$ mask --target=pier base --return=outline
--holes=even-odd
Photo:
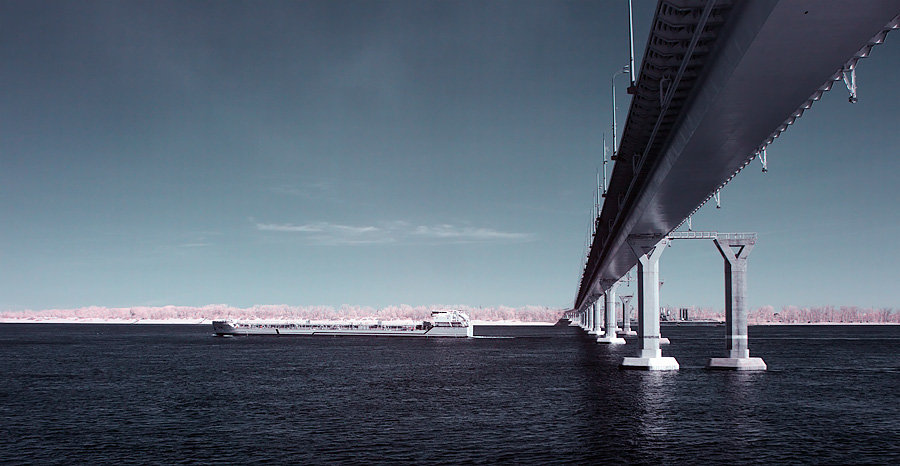
[[[616,337],[609,337],[605,335],[597,338],[597,343],[606,344],[626,344],[626,340],[624,338]]]
[[[767,370],[767,366],[763,359],[758,357],[747,357],[745,358],[711,358],[707,365],[707,369],[734,370]]]
[[[674,357],[654,357],[650,358],[638,357],[626,357],[621,364],[621,368],[631,369],[654,370],[679,370],[679,364]]]

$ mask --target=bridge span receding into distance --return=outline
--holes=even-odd
[[[900,27],[900,0],[835,1],[800,0],[662,0],[658,3],[637,80],[628,91],[633,95],[608,187],[603,187],[603,204],[595,219],[592,239],[570,317],[585,329],[600,335],[598,343],[625,343],[616,335],[615,294],[618,282],[637,265],[640,356],[624,359],[622,366],[646,369],[678,369],[677,360],[661,356],[659,327],[658,262],[664,248],[672,239],[688,239],[675,231],[709,200],[718,198],[718,191],[757,157],[766,170],[766,148],[832,86],[846,86],[850,102],[856,102],[855,66],[892,30]],[[715,234],[707,238],[695,235],[690,239],[712,239],[725,261],[726,315],[728,358],[711,358],[709,368],[766,369],[763,359],[748,356],[746,294],[747,257],[756,242],[756,235]],[[607,309],[602,320],[601,300]]]

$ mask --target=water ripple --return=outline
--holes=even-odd
[[[751,327],[751,352],[764,358],[771,369],[763,373],[710,372],[703,369],[708,358],[724,354],[724,331],[719,328],[663,328],[672,341],[663,351],[681,361],[681,371],[662,373],[619,370],[618,361],[634,352],[633,341],[622,347],[599,346],[573,328],[478,328],[480,335],[512,338],[484,338],[465,341],[361,338],[212,339],[204,326],[160,326],[150,330],[136,326],[0,326],[0,458],[11,464],[131,463],[148,464],[215,463],[594,463],[604,461],[636,463],[898,463],[900,456],[895,425],[900,416],[898,383],[900,344],[897,328]]]

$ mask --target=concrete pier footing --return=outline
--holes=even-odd
[[[711,358],[707,365],[707,369],[736,370],[767,370],[767,366],[763,359],[758,357],[747,357],[745,358]]]
[[[642,350],[638,357],[625,357],[620,367],[630,369],[655,370],[678,370],[680,367],[676,359],[672,357],[662,357],[661,350],[657,349],[655,351],[651,350]]]
[[[620,367],[631,369],[656,370],[678,370],[680,367],[676,359],[672,357],[642,358],[643,357],[625,357]]]
[[[617,337],[609,337],[605,335],[597,338],[597,343],[606,344],[626,344],[626,339],[616,336]]]

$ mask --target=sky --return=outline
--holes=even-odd
[[[572,306],[579,281],[603,138],[611,128],[610,77],[627,62],[627,2],[503,1],[88,2],[0,1],[0,310],[27,309],[219,304],[360,305],[431,304]],[[839,84],[768,148],[769,173],[747,168],[722,191],[722,210],[707,205],[693,218],[694,230],[757,231],[760,237],[749,263],[749,305],[900,307],[897,264],[900,125],[900,33],[894,32],[858,66],[859,103],[851,105]],[[660,264],[664,305],[724,308],[722,260],[711,243],[680,241],[665,253]],[[635,1],[635,47],[639,64],[656,2]],[[620,131],[629,102],[620,77],[618,106]]]

